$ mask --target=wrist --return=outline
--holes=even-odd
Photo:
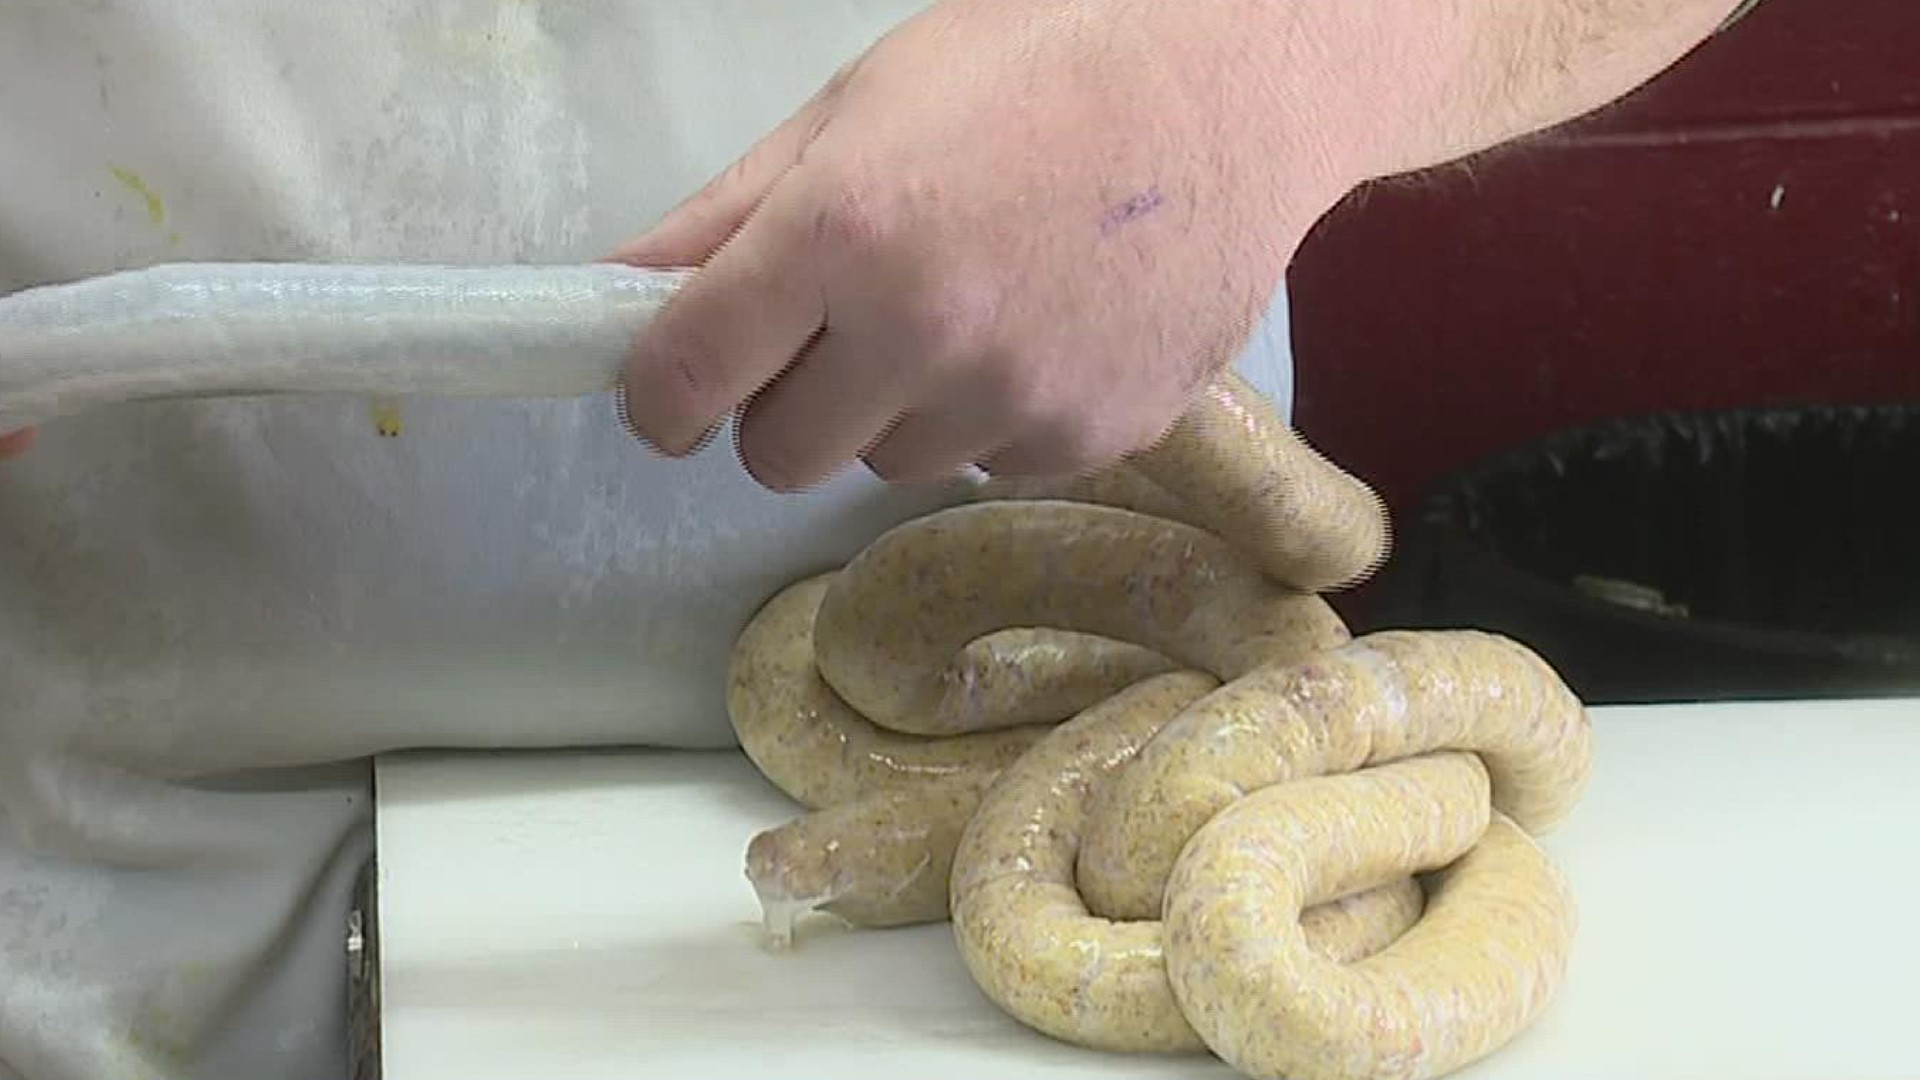
[[[1355,0],[1334,4],[1300,1],[1286,5],[1295,55],[1312,58],[1287,79],[1304,115],[1312,119],[1350,186],[1451,161],[1573,119],[1617,99],[1668,67],[1722,24],[1738,0],[1537,0]]]

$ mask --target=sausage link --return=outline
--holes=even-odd
[[[814,617],[836,573],[807,578],[780,591],[754,615],[737,640],[731,656],[726,699],[729,717],[745,753],[761,773],[788,795],[812,809],[843,804],[880,791],[908,789],[931,778],[962,776],[984,784],[1034,742],[1046,730],[1038,724],[938,740],[881,729],[854,711],[821,679],[814,662]],[[1108,643],[1082,638],[1068,643],[1056,637],[1039,651],[1046,663],[1032,679],[1001,679],[994,683],[1033,686],[1037,696],[1058,699],[1068,692],[1090,695],[1112,690],[1076,673],[1071,661],[1091,655],[1100,670],[1127,669],[1126,659],[1101,659]],[[976,666],[991,671],[997,663],[1016,667],[1024,654],[1015,646],[990,641],[975,647],[988,655]],[[1150,671],[1159,661],[1145,650],[1135,650],[1132,670]],[[1013,696],[1001,691],[1002,703]]]
[[[1548,830],[1570,809],[1583,790],[1591,765],[1591,733],[1586,711],[1553,671],[1529,649],[1503,637],[1476,631],[1386,632],[1364,636],[1326,655],[1293,665],[1270,665],[1229,684],[1190,707],[1166,727],[1130,768],[1100,792],[1077,866],[1077,881],[1093,910],[1109,918],[1145,919],[1161,913],[1167,878],[1182,848],[1202,824],[1246,793],[1291,779],[1345,772],[1442,748],[1480,752],[1493,776],[1493,805],[1533,832]]]
[[[761,905],[767,942],[777,949],[790,945],[796,919],[810,910],[823,910],[859,927],[882,928],[941,921],[947,917],[949,874],[962,830],[978,806],[983,786],[976,776],[935,778],[910,789],[889,791],[811,813],[756,836],[748,845],[746,873]]]
[[[1418,757],[1344,776],[1317,778],[1268,788],[1237,802],[1203,827],[1184,851],[1169,882],[1165,921],[1167,969],[1181,1011],[1214,1054],[1248,1077],[1296,1080],[1427,1080],[1468,1065],[1502,1046],[1540,1015],[1563,977],[1578,916],[1564,879],[1524,831],[1489,808],[1487,775],[1475,756],[1448,753]],[[1301,909],[1370,883],[1445,868],[1422,918],[1390,947],[1360,962],[1342,964],[1311,948],[1299,931]]]
[[[1387,947],[1422,917],[1427,894],[1417,878],[1409,875],[1380,886],[1353,893],[1306,909],[1300,916],[1301,931],[1310,948],[1335,962],[1349,963],[1366,958]]]
[[[1054,629],[1013,627],[988,633],[965,646],[953,664],[942,701],[921,726],[934,735],[956,735],[1025,725],[1056,724],[1144,678],[1177,670],[1178,664],[1148,648],[1090,634]]]
[[[976,490],[975,501],[1056,499],[1101,504],[1183,522],[1234,540],[1277,582],[1305,591],[1318,592],[1351,586],[1371,576],[1386,561],[1391,545],[1390,521],[1382,501],[1368,486],[1326,460],[1281,419],[1268,398],[1230,369],[1213,382],[1160,442],[1125,463],[1069,477],[993,478]]]
[[[1367,636],[1363,648],[1386,662],[1382,673],[1416,725],[1393,725],[1374,733],[1375,750],[1369,761],[1387,761],[1443,746],[1477,751],[1490,769],[1493,806],[1535,837],[1549,834],[1570,814],[1586,790],[1592,767],[1592,728],[1585,707],[1550,665],[1532,649],[1504,635],[1472,630],[1420,631],[1383,631]]]
[[[815,660],[822,677],[848,704],[877,724],[898,731],[934,735],[955,729],[950,716],[969,678],[954,671],[953,660],[970,641],[992,632],[1024,626],[1069,630],[1141,645],[1186,666],[1231,679],[1263,663],[1303,658],[1347,641],[1346,627],[1322,599],[1274,585],[1225,541],[1191,526],[1108,507],[1061,502],[981,502],[942,510],[890,530],[855,557],[832,584],[820,606],[815,627]]]
[[[1230,369],[1208,386],[1159,443],[1130,460],[1135,469],[1185,502],[1200,525],[1243,546],[1273,580],[1300,590],[1317,593],[1352,586],[1371,576],[1387,559],[1391,546],[1390,521],[1382,501],[1368,486],[1331,463],[1284,424],[1268,398]]]
[[[790,943],[795,919],[811,909],[821,909],[858,926],[885,928],[946,918],[948,874],[959,833],[989,782],[1045,731],[1039,724],[1012,728],[994,711],[1059,719],[1077,710],[1076,700],[1101,701],[1120,688],[1166,669],[1170,661],[1139,646],[1067,632],[1015,629],[992,634],[967,645],[964,670],[976,673],[983,731],[947,738],[929,738],[881,730],[848,707],[820,678],[813,661],[815,613],[836,574],[827,572],[784,588],[755,614],[736,642],[729,673],[728,709],[743,749],[765,777],[814,812],[754,837],[749,846],[745,871],[762,905],[767,941],[778,948]]]
[[[1218,684],[1209,675],[1186,671],[1145,680],[1055,729],[996,780],[966,828],[952,866],[952,918],[960,952],[975,980],[994,1003],[1021,1021],[1056,1038],[1097,1049],[1142,1052],[1195,1051],[1203,1047],[1172,995],[1165,970],[1159,922],[1111,922],[1091,916],[1073,888],[1073,860],[1092,791],[1123,767],[1169,718]],[[1403,879],[1306,913],[1303,932],[1324,955],[1351,959],[1383,948],[1414,922],[1420,913],[1419,887]]]

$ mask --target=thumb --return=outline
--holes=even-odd
[[[653,228],[615,250],[613,260],[638,266],[693,266],[704,262],[740,229],[776,183],[826,127],[834,102],[851,72],[851,67],[842,70],[788,119],[765,136],[725,170],[669,212]]]

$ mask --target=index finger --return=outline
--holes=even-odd
[[[780,374],[826,322],[824,287],[811,254],[802,168],[795,168],[776,184],[760,207],[704,267],[695,272],[641,333],[625,369],[625,398],[630,425],[637,434],[666,454],[681,455],[702,443],[707,433],[727,414]]]

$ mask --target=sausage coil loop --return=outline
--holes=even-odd
[[[1355,638],[1322,596],[1373,573],[1390,543],[1385,514],[1371,492],[1304,444],[1253,389],[1230,374],[1211,386],[1161,443],[1119,466],[1064,481],[989,481],[976,499],[890,529],[841,568],[788,586],[753,617],[734,649],[728,709],[749,758],[809,812],[751,840],[745,862],[774,946],[789,944],[797,916],[816,907],[864,928],[950,920],[964,965],[986,997],[1019,1022],[1060,1040],[1108,1052],[1210,1053],[1251,1078],[1407,1080],[1443,1076],[1498,1051],[1540,1017],[1564,976],[1578,917],[1569,885],[1538,844],[1579,802],[1592,764],[1587,711],[1545,660],[1517,641],[1476,630],[1382,631]]]

